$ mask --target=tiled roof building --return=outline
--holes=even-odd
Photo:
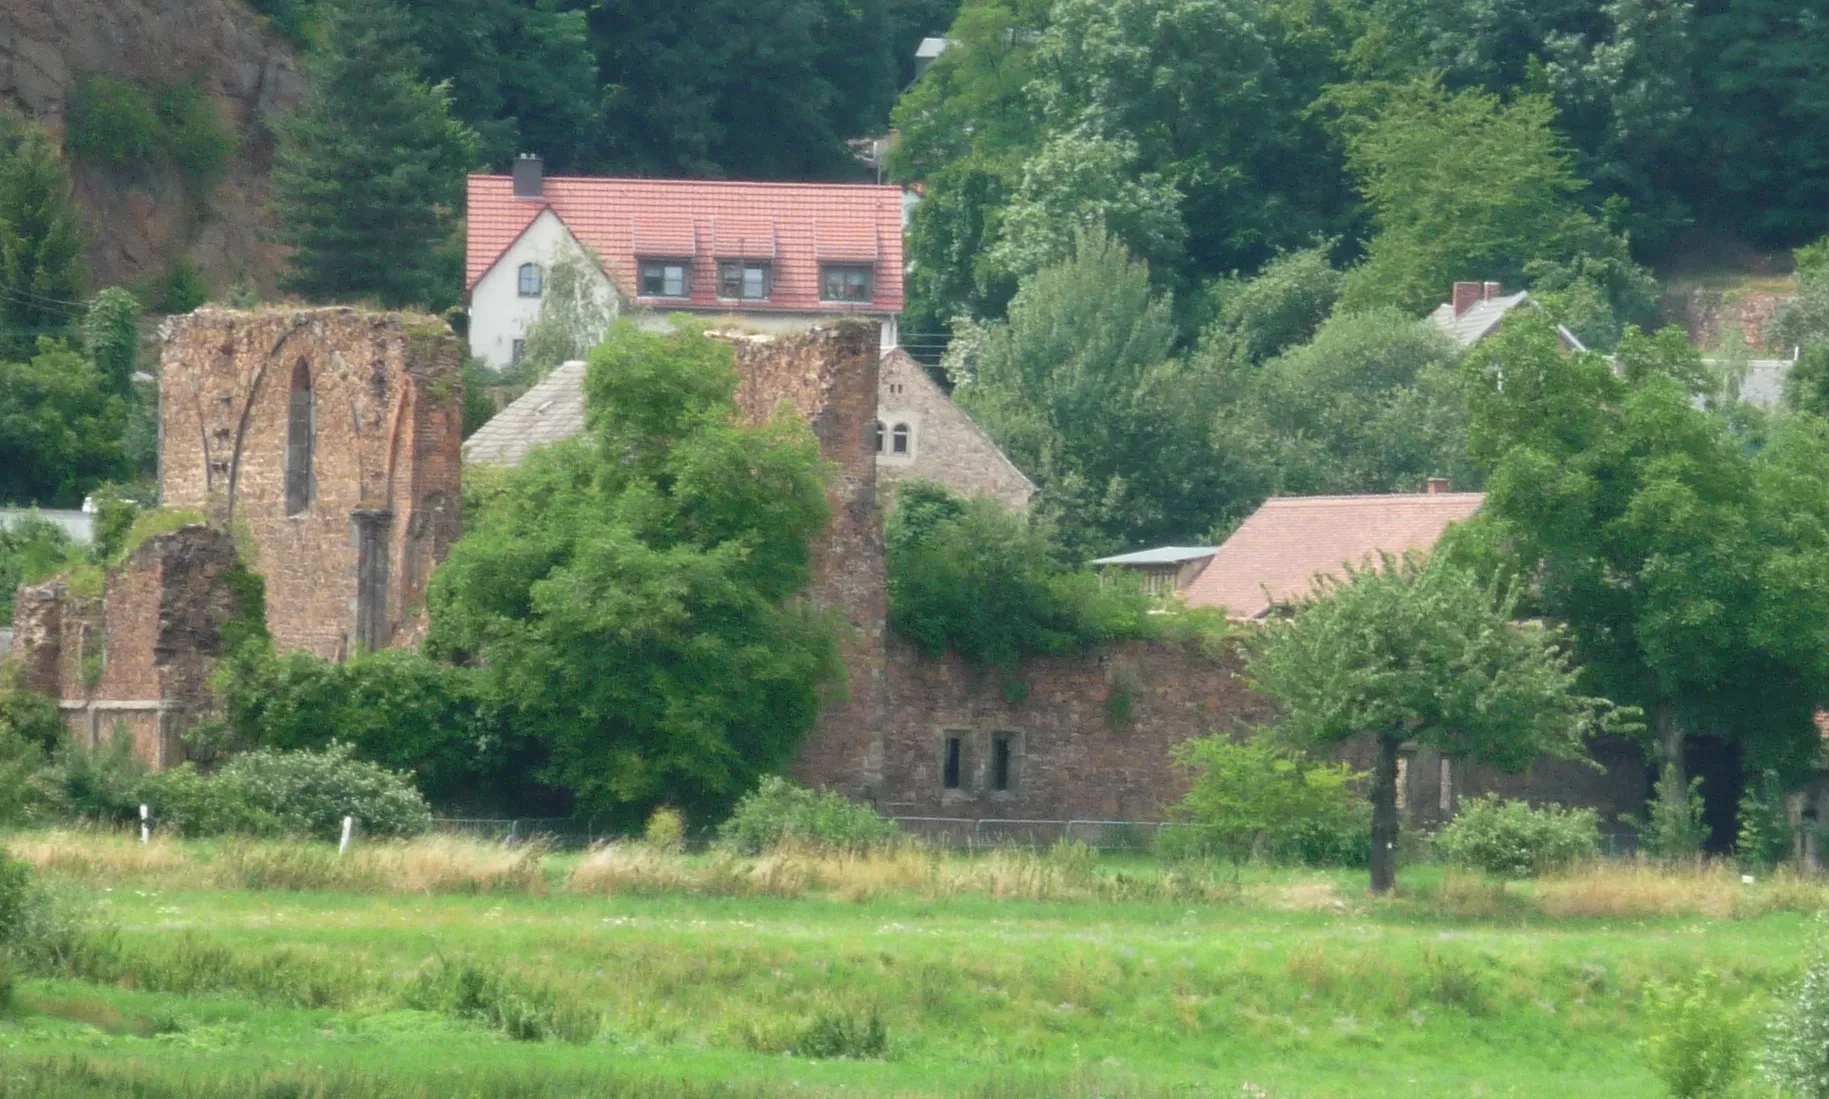
[[[1261,620],[1276,606],[1300,601],[1312,595],[1317,576],[1342,574],[1346,566],[1361,567],[1379,562],[1380,555],[1431,550],[1451,524],[1473,517],[1484,502],[1484,493],[1450,493],[1439,480],[1424,494],[1298,497],[1273,498],[1260,507],[1213,555],[1209,563],[1184,591],[1188,606],[1223,608],[1232,619]]]

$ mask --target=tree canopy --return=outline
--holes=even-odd
[[[587,437],[539,450],[485,493],[467,517],[467,531],[432,581],[430,655],[473,666],[484,691],[545,754],[537,778],[573,792],[577,809],[635,822],[663,800],[696,812],[722,808],[786,759],[814,723],[822,686],[836,670],[833,627],[795,597],[808,584],[808,541],[827,521],[823,474],[815,441],[804,423],[784,418],[754,429],[734,424],[734,357],[729,345],[695,333],[652,334],[623,321],[589,360]]]
[[[1578,689],[1579,672],[1554,635],[1540,627],[1515,623],[1516,594],[1485,585],[1469,570],[1443,562],[1431,564],[1387,558],[1380,567],[1349,571],[1344,579],[1326,583],[1313,601],[1299,606],[1291,619],[1266,625],[1256,638],[1248,659],[1247,676],[1254,687],[1278,706],[1277,733],[1298,746],[1326,749],[1365,735],[1374,741],[1371,881],[1373,892],[1387,892],[1393,887],[1398,824],[1396,792],[1398,751],[1407,742],[1506,770],[1523,770],[1544,753],[1580,756],[1586,736],[1600,729],[1611,712],[1607,703]]]

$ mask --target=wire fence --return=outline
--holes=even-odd
[[[1165,832],[1193,826],[1176,822],[1075,819],[967,818],[927,816],[889,816],[903,833],[936,846],[960,850],[1043,849],[1069,839],[1103,852],[1149,852]],[[601,842],[640,838],[636,833],[600,828],[595,820],[567,818],[434,818],[433,833],[514,845],[536,842],[565,850],[580,850]],[[1633,859],[1639,852],[1639,835],[1628,831],[1600,834],[1601,856],[1608,859]]]

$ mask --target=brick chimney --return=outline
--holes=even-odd
[[[1495,300],[1504,296],[1504,289],[1500,282],[1489,281],[1484,283],[1484,300],[1489,301]]]
[[[1485,289],[1488,284],[1474,281],[1456,281],[1453,286],[1452,304],[1453,314],[1457,318],[1463,315],[1469,308],[1485,299]]]
[[[517,199],[538,199],[542,197],[543,187],[543,159],[537,154],[521,154],[516,160],[513,167],[513,196]]]
[[[1430,477],[1425,480],[1425,494],[1432,496],[1447,494],[1451,492],[1451,482],[1448,478],[1440,477]]]

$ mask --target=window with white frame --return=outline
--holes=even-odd
[[[690,296],[690,263],[681,259],[643,259],[640,263],[640,295],[646,297],[684,298]]]
[[[518,292],[521,297],[537,298],[543,294],[543,278],[541,270],[537,264],[530,262],[520,265],[518,272]]]
[[[825,265],[821,272],[821,297],[823,301],[849,303],[869,303],[873,296],[873,270],[870,266],[850,265]]]
[[[891,434],[891,450],[894,455],[909,455],[912,449],[911,445],[912,433],[909,425],[905,423],[897,423],[893,428]]]
[[[766,262],[748,261],[724,261],[719,264],[719,296],[724,299],[750,301],[765,301],[769,298],[772,287],[772,266]]]

